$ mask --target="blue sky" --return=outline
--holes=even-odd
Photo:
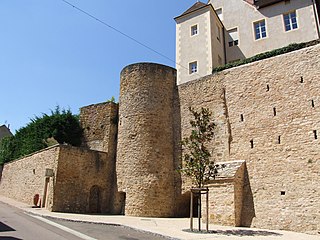
[[[0,7],[0,97],[0,124],[10,124],[10,129],[14,132],[21,127],[25,126],[34,116],[39,116],[43,113],[48,113],[58,105],[63,108],[70,108],[73,113],[78,113],[80,107],[105,101],[114,96],[118,101],[119,91],[119,73],[127,65],[138,62],[155,62],[175,67],[174,63],[141,46],[80,12],[60,0],[0,0]],[[171,59],[175,60],[175,23],[173,19],[194,4],[196,0],[164,0],[160,1],[150,0],[126,0],[122,1],[110,0],[67,0],[82,9]]]

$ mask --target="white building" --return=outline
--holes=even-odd
[[[195,3],[193,6],[181,15],[175,18],[177,24],[176,37],[176,56],[178,75],[178,84],[190,81],[206,75],[211,74],[213,68],[226,63],[250,57],[260,53],[286,46],[292,43],[306,42],[320,38],[319,18],[320,0],[209,0],[207,4],[200,2]]]

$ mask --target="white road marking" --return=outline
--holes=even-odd
[[[72,234],[76,236],[85,240],[98,240],[96,239],[79,232],[64,226],[51,221],[42,217],[28,214],[30,216],[44,222],[60,229],[67,232]]]

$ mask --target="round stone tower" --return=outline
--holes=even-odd
[[[173,118],[173,99],[176,83],[176,70],[170,67],[162,65],[150,63],[140,63],[127,66],[121,71],[118,138],[116,172],[117,170],[117,177],[118,191],[125,194],[125,207],[124,211],[126,215],[150,217],[169,217],[174,215],[174,173]]]

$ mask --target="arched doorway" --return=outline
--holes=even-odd
[[[90,213],[101,213],[101,191],[99,186],[95,185],[93,186],[92,186],[90,190],[89,205],[89,209]]]

